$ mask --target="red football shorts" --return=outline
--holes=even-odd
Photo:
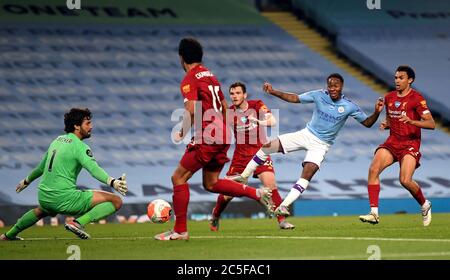
[[[265,161],[263,165],[258,166],[253,174],[253,178],[258,178],[258,175],[264,172],[270,172],[274,173],[274,170],[273,163],[270,157],[268,157],[266,161]],[[225,174],[228,176],[241,174],[244,170],[248,161],[241,162],[237,162],[233,161],[227,173]]]
[[[402,159],[405,155],[410,155],[414,157],[416,161],[416,168],[420,167],[420,162],[421,154],[419,150],[420,148],[420,141],[401,141],[403,142],[391,141],[387,140],[386,142],[380,145],[379,146],[375,151],[375,154],[378,149],[383,148],[387,149],[393,155],[394,161],[398,161],[400,163]]]
[[[181,165],[188,170],[194,173],[203,167],[204,170],[216,172],[215,171],[220,172],[225,164],[230,160],[227,156],[227,152],[230,146],[229,144],[193,144],[191,143],[187,145],[184,155],[180,161]]]

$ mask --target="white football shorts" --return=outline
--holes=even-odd
[[[292,133],[283,134],[278,136],[283,149],[284,154],[300,150],[306,150],[306,154],[303,162],[311,162],[316,164],[320,168],[322,162],[331,145],[323,141],[313,134],[306,128],[302,129],[302,130]]]

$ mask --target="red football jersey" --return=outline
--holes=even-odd
[[[195,139],[196,143],[219,144],[229,143],[226,137],[230,135],[221,112],[227,108],[222,108],[221,102],[224,98],[219,81],[217,79],[206,67],[200,64],[190,70],[186,75],[181,83],[180,88],[185,102],[189,100],[200,101],[202,110],[201,119],[201,130],[198,123],[196,123],[199,116],[196,110],[194,121]]]
[[[231,105],[230,108],[233,112],[233,128],[236,142],[235,151],[233,157],[233,162],[242,160],[248,162],[253,157],[263,144],[267,142],[267,137],[265,132],[265,128],[261,127],[257,124],[248,121],[250,116],[260,120],[265,120],[265,114],[270,113],[270,111],[264,103],[260,100],[248,100],[248,106],[247,110],[243,111],[236,109],[234,105]]]
[[[385,97],[385,104],[387,112],[387,117],[390,124],[390,139],[399,141],[412,140],[421,141],[421,130],[419,127],[398,121],[402,114],[406,114],[411,120],[421,120],[421,115],[425,114],[430,112],[425,100],[421,94],[415,90],[411,89],[410,93],[403,97],[397,97],[397,91],[389,92]]]

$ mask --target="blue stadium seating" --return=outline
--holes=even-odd
[[[91,108],[94,113],[94,129],[92,139],[87,140],[100,164],[114,177],[127,172],[131,195],[125,198],[125,203],[138,203],[147,202],[157,197],[171,201],[171,189],[170,176],[184,150],[184,145],[175,145],[170,139],[170,133],[177,121],[171,121],[172,111],[183,107],[178,85],[184,75],[180,66],[176,48],[180,38],[187,35],[196,36],[205,46],[205,65],[212,69],[221,82],[225,93],[232,82],[239,80],[247,83],[250,98],[262,99],[280,119],[278,128],[270,136],[302,129],[310,118],[313,105],[289,104],[263,94],[261,88],[264,81],[269,81],[277,88],[298,93],[324,87],[327,75],[333,72],[342,72],[345,79],[345,94],[361,106],[364,111],[371,113],[378,94],[293,38],[272,24],[249,26],[167,26],[163,27],[125,26],[84,26],[16,25],[10,24],[1,26],[0,91],[0,151],[0,173],[3,183],[0,192],[0,205],[31,205],[37,202],[35,184],[20,195],[14,194],[14,186],[37,164],[50,141],[63,131],[63,112],[74,106]],[[307,199],[346,199],[366,197],[366,173],[374,150],[387,136],[386,132],[381,132],[375,127],[367,129],[350,119],[327,156],[326,162],[303,197]],[[424,132],[423,163],[417,175],[427,195],[448,198],[450,182],[446,176],[445,164],[450,156],[448,136],[440,131]],[[300,152],[286,156],[274,156],[277,179],[283,196],[297,179],[304,153]],[[398,169],[392,168],[384,176],[382,197],[402,198],[410,195],[397,183]],[[199,184],[201,173],[192,178],[191,201],[213,201],[216,197],[203,190]],[[99,188],[100,184],[83,172],[78,182],[82,187]],[[146,192],[148,186],[152,186],[152,192]]]
[[[295,6],[316,23],[336,37],[337,47],[341,52],[388,84],[393,84],[393,73],[398,65],[405,64],[411,65],[416,71],[416,81],[414,85],[427,99],[430,107],[435,114],[439,114],[445,122],[450,122],[450,93],[446,89],[450,87],[450,82],[448,78],[450,69],[450,2],[437,0],[427,1],[414,0],[386,1],[380,1],[381,9],[369,10],[365,1],[353,0],[345,1],[319,0],[315,1],[294,1]]]

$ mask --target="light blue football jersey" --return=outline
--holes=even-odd
[[[341,97],[338,101],[334,102],[330,97],[327,90],[320,89],[303,93],[298,95],[301,103],[315,103],[315,108],[311,120],[307,125],[307,129],[321,140],[329,144],[333,144],[338,133],[345,123],[349,115],[359,122],[364,121],[368,116],[360,109],[361,108],[343,95]]]

